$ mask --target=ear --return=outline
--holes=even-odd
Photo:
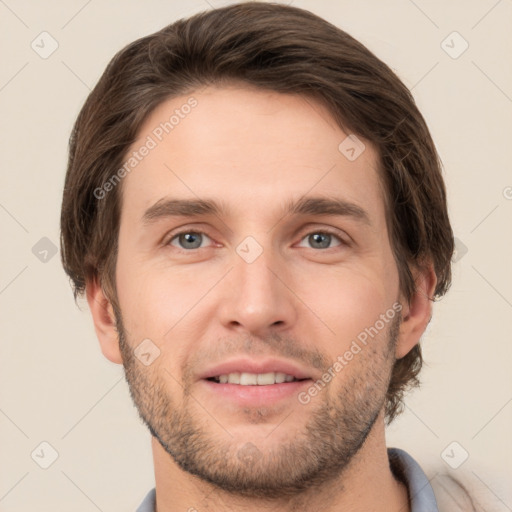
[[[399,338],[396,347],[396,358],[400,359],[407,355],[420,340],[432,316],[432,300],[437,282],[437,278],[432,265],[430,265],[417,271],[415,275],[415,281],[416,289],[410,301],[403,300],[402,319]]]
[[[102,352],[106,358],[115,363],[122,364],[123,360],[119,346],[119,341],[113,308],[97,279],[86,284],[86,295],[90,310],[92,315],[96,333],[101,347]]]

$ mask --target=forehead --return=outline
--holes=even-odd
[[[273,215],[272,204],[281,207],[283,203],[310,194],[335,196],[359,205],[365,204],[372,217],[384,216],[383,197],[378,171],[378,156],[372,145],[365,141],[363,146],[350,134],[343,132],[323,105],[309,97],[280,93],[243,86],[232,85],[225,87],[211,87],[167,100],[161,104],[148,116],[126,158],[136,159],[133,168],[123,181],[123,200],[122,217],[138,222],[146,209],[167,196],[189,198],[216,198],[234,213],[261,217]]]

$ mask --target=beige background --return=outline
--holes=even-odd
[[[132,404],[121,369],[102,357],[85,303],[77,309],[57,254],[41,252],[58,243],[59,212],[67,154],[67,139],[78,111],[114,53],[133,39],[152,32],[181,17],[229,2],[215,1],[46,1],[0,0],[0,36],[2,55],[0,71],[1,151],[0,221],[1,227],[0,303],[2,336],[0,350],[0,512],[67,510],[78,512],[134,510],[154,482],[149,435]],[[451,292],[435,307],[434,320],[423,340],[426,363],[423,373],[423,388],[409,397],[405,414],[388,430],[388,444],[404,448],[426,466],[431,478],[468,452],[470,457],[453,473],[484,484],[485,500],[493,500],[496,510],[512,510],[512,338],[512,169],[512,29],[512,4],[511,0],[451,1],[296,1],[292,4],[313,11],[352,34],[388,63],[411,89],[431,129],[444,164],[453,226],[460,245]],[[45,30],[58,42],[58,49],[44,60],[30,45]],[[50,448],[39,445],[46,440],[59,454],[55,462],[45,470],[35,462],[49,461]],[[457,58],[451,58],[465,43],[452,32],[457,31],[470,46]],[[444,459],[440,454],[455,440],[460,445],[450,446]]]

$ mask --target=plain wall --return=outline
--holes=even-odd
[[[0,3],[2,64],[0,68],[1,154],[0,216],[2,245],[0,271],[1,342],[0,347],[0,512],[71,510],[75,512],[134,510],[154,483],[150,436],[132,404],[121,367],[107,361],[101,353],[85,302],[77,309],[58,254],[52,255],[52,245],[58,248],[60,206],[66,165],[68,137],[79,109],[114,53],[133,40],[155,31],[177,19],[211,7],[204,1],[75,1],[33,2],[13,0]],[[388,430],[388,444],[405,449],[432,472],[450,469],[440,454],[455,440],[470,456],[453,474],[466,472],[469,478],[483,480],[498,510],[512,510],[512,452],[512,236],[512,60],[511,1],[359,1],[295,0],[292,5],[309,9],[356,37],[394,70],[411,90],[428,124],[442,159],[449,196],[450,214],[459,249],[453,269],[453,285],[447,296],[435,305],[433,321],[422,341],[426,364],[421,374],[423,386],[408,397],[406,411]],[[59,458],[47,469],[42,469],[30,455],[45,441],[55,448]],[[58,42],[58,49],[44,60],[30,45],[45,30]],[[446,38],[453,54],[465,43],[452,32],[457,31],[470,46],[457,58],[452,58],[441,45]],[[212,7],[228,3],[210,0]]]

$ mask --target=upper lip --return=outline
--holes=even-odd
[[[308,379],[312,378],[311,372],[290,361],[271,358],[259,360],[248,358],[238,358],[222,362],[208,368],[199,375],[199,379],[206,379],[236,372],[243,373],[261,374],[273,372],[278,372],[293,376],[297,379]]]

